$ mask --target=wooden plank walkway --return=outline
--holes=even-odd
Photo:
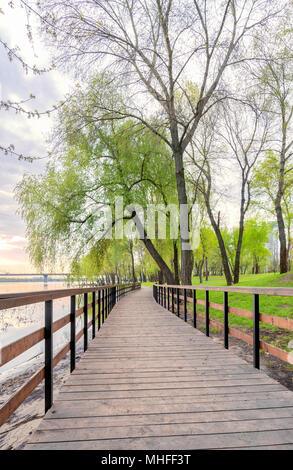
[[[241,359],[157,304],[152,298],[151,288],[143,288],[125,296],[114,308],[108,318],[56,398],[54,405],[45,416],[26,449],[47,450],[68,449],[113,450],[230,449],[293,449],[293,393]]]

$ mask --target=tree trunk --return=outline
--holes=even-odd
[[[286,236],[285,225],[282,211],[281,202],[281,198],[279,194],[278,195],[275,202],[275,207],[277,218],[280,247],[280,273],[286,273],[288,270],[287,255],[287,247]]]
[[[202,275],[202,271],[204,260],[204,258],[202,258],[202,259],[199,263],[199,277],[200,285],[203,281]]]
[[[288,272],[287,259],[287,250],[286,235],[285,226],[282,209],[281,203],[284,191],[284,183],[285,165],[286,157],[285,159],[286,151],[286,127],[284,127],[285,121],[285,110],[283,105],[282,107],[282,120],[283,118],[282,127],[283,132],[282,139],[282,147],[280,155],[279,179],[278,184],[278,190],[275,201],[275,208],[277,219],[279,236],[280,248],[280,274]]]
[[[207,282],[208,280],[209,273],[208,270],[208,259],[206,255],[205,257],[205,277]]]
[[[233,280],[234,284],[240,283],[239,282],[240,264],[241,250],[243,237],[244,227],[242,222],[239,226],[239,233],[236,251],[234,265],[233,274],[234,278]]]
[[[215,220],[214,216],[211,209],[209,201],[207,197],[205,197],[205,200],[208,213],[211,223],[216,235],[221,255],[223,269],[226,280],[228,286],[232,285],[232,277],[229,265],[228,257],[227,254],[223,238],[219,227]]]
[[[165,281],[169,284],[174,285],[176,284],[174,276],[172,272],[166,263],[156,249],[152,242],[149,238],[138,216],[134,212],[132,215],[133,220],[134,220],[142,241],[152,257],[157,264],[161,271]]]
[[[239,283],[240,263],[241,251],[243,238],[244,228],[244,219],[245,215],[244,206],[245,203],[244,188],[242,184],[242,192],[241,203],[240,214],[239,227],[239,231],[237,245],[234,263],[233,275],[234,277],[233,281],[235,285]]]
[[[175,284],[178,285],[180,284],[179,273],[178,253],[177,241],[176,239],[174,242],[173,240],[173,258],[174,270],[175,280]]]
[[[132,278],[134,283],[138,282],[137,281],[136,275],[135,272],[134,253],[133,255],[133,240],[129,240],[129,250],[131,257],[132,273]]]
[[[182,284],[185,285],[192,285],[193,254],[188,234],[189,226],[188,214],[184,217],[184,206],[187,210],[188,204],[184,172],[183,159],[183,152],[178,150],[173,152],[175,163],[176,177],[177,191],[181,217],[180,218],[180,235],[181,257],[181,271],[180,275]],[[185,211],[188,213],[188,210]]]

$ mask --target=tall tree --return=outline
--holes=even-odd
[[[293,100],[292,87],[293,63],[291,49],[292,41],[293,37],[292,32],[292,28],[288,28],[288,24],[282,22],[278,24],[278,30],[273,30],[269,39],[265,42],[259,36],[256,46],[262,56],[262,62],[257,66],[251,67],[251,71],[252,75],[256,81],[260,93],[267,96],[269,100],[269,105],[265,109],[267,113],[274,117],[274,129],[275,137],[272,143],[271,149],[274,153],[276,157],[274,163],[275,168],[274,173],[277,177],[273,197],[273,201],[278,227],[280,247],[280,273],[284,273],[288,271],[288,248],[287,244],[283,205],[284,193],[286,189],[286,184],[287,174],[292,171],[293,155],[293,141],[292,137],[293,125]],[[274,50],[274,55],[272,58],[272,50]]]
[[[259,104],[250,99],[238,104],[226,102],[223,108],[222,119],[223,127],[220,131],[220,135],[226,144],[231,153],[231,158],[236,161],[238,169],[240,173],[240,199],[239,218],[237,244],[233,266],[233,284],[239,283],[241,250],[245,223],[245,217],[249,208],[251,200],[251,183],[253,175],[253,170],[258,160],[263,154],[268,143],[269,125],[269,121],[265,113],[260,110]]]
[[[217,239],[221,256],[224,274],[226,279],[227,285],[232,285],[233,279],[231,269],[223,235],[223,228],[221,224],[221,214],[219,210],[216,214],[214,205],[215,181],[216,167],[220,167],[220,155],[218,143],[216,136],[216,128],[219,114],[214,112],[207,115],[202,119],[199,130],[196,137],[192,141],[187,152],[192,164],[189,169],[189,183],[193,186],[194,198],[198,200],[203,199],[209,219]]]
[[[192,138],[204,113],[219,99],[223,99],[223,93],[215,95],[226,68],[249,57],[249,43],[253,33],[267,24],[282,7],[282,1],[276,5],[266,0],[227,0],[223,2],[202,0],[188,0],[183,3],[179,0],[155,0],[151,2],[143,0],[69,0],[65,2],[47,1],[38,3],[43,21],[44,30],[53,42],[58,52],[54,63],[76,68],[86,75],[98,67],[110,70],[115,74],[117,87],[129,88],[124,109],[104,107],[102,99],[99,108],[101,120],[110,110],[112,118],[114,113],[117,119],[128,116],[141,122],[167,143],[171,149],[175,164],[176,185],[179,204],[184,208],[189,205],[184,168],[184,153]],[[182,210],[180,243],[181,247],[181,279],[184,284],[190,284],[193,265],[187,211]],[[196,105],[185,83],[187,75],[195,76],[199,92]],[[180,106],[176,105],[175,96],[177,90],[184,92],[189,110],[182,115]],[[155,120],[150,124],[150,112],[153,108],[164,118],[164,127]]]
[[[279,202],[280,180],[280,159],[278,154],[272,151],[268,151],[265,157],[256,167],[254,171],[254,177],[252,187],[253,199],[253,203],[259,207],[265,212],[270,214],[271,218],[279,217],[278,230],[280,241],[280,231],[281,233],[281,238],[279,254],[280,266],[280,272],[285,269],[288,270],[289,266],[291,241],[292,207],[293,170],[287,163],[282,175],[281,181],[282,191],[282,197]],[[281,263],[281,255],[284,257],[286,253],[286,263]],[[276,211],[276,198],[279,209],[278,214]],[[284,250],[284,243],[286,246]]]

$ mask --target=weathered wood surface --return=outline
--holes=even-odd
[[[154,302],[149,288],[143,288],[139,291],[131,293],[117,304],[58,395],[52,408],[46,415],[38,429],[25,449],[49,450],[62,449],[103,449],[107,450],[168,449],[293,449],[293,394],[285,388],[232,353],[226,350]]]

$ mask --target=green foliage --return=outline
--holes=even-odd
[[[94,280],[102,274],[102,270],[108,250],[111,249],[111,244],[110,240],[106,239],[102,239],[94,246],[92,248],[87,255],[78,260],[76,259],[72,261],[71,268],[71,273],[73,277],[77,279],[81,279],[84,277],[88,280]]]
[[[266,260],[270,255],[270,251],[265,247],[269,240],[269,235],[271,228],[270,224],[263,221],[254,219],[246,220],[244,235],[243,240],[243,248],[244,256],[250,256],[253,263],[259,263]]]
[[[109,108],[114,99],[119,110],[120,97],[110,80],[104,77],[97,77],[85,91],[79,89],[63,109],[59,117],[59,131],[63,142],[61,152],[48,164],[44,174],[35,176],[26,175],[16,189],[16,196],[21,208],[21,214],[26,222],[30,256],[35,265],[44,267],[47,262],[53,263],[60,257],[74,259],[77,265],[72,266],[77,272],[90,278],[103,270],[110,272],[117,264],[114,258],[117,244],[111,243],[112,255],[107,249],[107,264],[104,257],[102,262],[97,262],[97,256],[100,251],[102,237],[111,238],[111,226],[106,225],[107,214],[105,210],[105,205],[111,208],[110,225],[115,220],[114,207],[115,199],[120,196],[124,198],[123,216],[130,214],[124,210],[127,205],[138,204],[144,209],[150,203],[177,204],[173,157],[165,143],[146,127],[136,124],[131,120],[119,119],[104,112],[104,120],[97,119],[97,106],[107,101]],[[156,243],[163,257],[166,252],[169,257],[172,244],[168,241],[161,240]],[[121,251],[127,253],[125,245],[119,247],[121,258]]]
[[[278,188],[280,166],[279,157],[274,151],[267,151],[265,159],[255,167],[252,182],[252,188],[254,199],[254,203],[265,207],[269,203],[272,212]],[[293,176],[292,170],[288,172],[285,172],[284,179],[284,193],[283,197],[286,199],[292,194]]]

